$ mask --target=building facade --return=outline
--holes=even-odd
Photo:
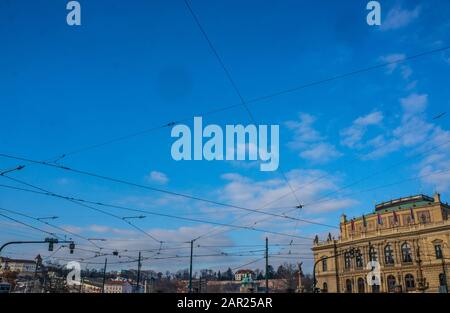
[[[6,270],[16,272],[23,275],[31,275],[35,272],[36,268],[36,261],[33,260],[15,259],[0,257],[0,272]]]
[[[446,203],[442,203],[439,193],[432,197],[420,195],[397,199],[376,205],[374,212],[349,220],[343,215],[340,221],[340,236],[336,239],[329,235],[327,239],[321,242],[317,236],[312,249],[314,256],[315,264],[316,286],[321,292],[354,293],[381,292],[448,292],[450,268],[450,222],[449,218],[450,206]]]
[[[110,280],[105,283],[104,292],[107,293],[132,293],[132,286],[128,281],[116,280]]]
[[[249,278],[253,280],[257,277],[254,276],[256,276],[254,272],[252,270],[246,269],[239,269],[235,274],[235,279],[236,281],[240,281],[244,279],[245,278]]]

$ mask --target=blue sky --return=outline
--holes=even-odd
[[[449,50],[253,103],[248,106],[259,123],[280,125],[280,172],[260,172],[256,164],[248,162],[173,161],[170,154],[170,127],[68,156],[61,160],[60,164],[147,185],[255,209],[289,191],[282,173],[287,177],[305,208],[294,216],[336,226],[341,213],[353,216],[372,211],[374,203],[412,194],[440,192],[446,202],[450,188],[450,160],[445,143],[450,140],[448,126],[450,55]],[[240,107],[210,115],[201,113],[239,103],[239,98],[182,1],[82,1],[82,26],[70,28],[66,23],[66,1],[5,1],[0,2],[0,80],[1,152],[41,160],[197,114],[208,124],[251,124],[245,109]],[[442,1],[382,1],[382,26],[369,27],[366,23],[366,1],[192,1],[191,5],[231,74],[245,101],[340,74],[447,46],[450,41],[450,6]],[[74,174],[33,164],[11,176],[64,195],[172,214],[241,225],[256,223],[261,228],[309,237],[328,234],[329,228],[305,224],[227,209]],[[56,215],[55,224],[87,237],[109,238],[104,247],[122,249],[149,249],[158,245],[125,223],[64,200],[0,188],[0,207],[39,217]],[[211,231],[211,225],[148,216],[132,222],[164,241],[182,242]],[[263,244],[264,233],[242,230],[235,230],[204,239],[199,245],[228,245]],[[38,239],[45,236],[2,218],[0,240]],[[253,257],[218,257],[199,260],[198,267],[222,268],[246,262]],[[274,203],[267,211],[277,213],[297,204],[292,195]],[[169,262],[153,260],[149,268],[187,268],[187,260]],[[43,248],[9,248],[11,255],[49,254]],[[330,201],[315,204],[316,199],[363,178],[368,178],[332,196]],[[303,246],[285,248],[311,258],[306,240],[293,240]],[[17,161],[0,158],[0,169],[18,165]],[[268,235],[272,243],[290,243],[290,238]],[[394,164],[400,164],[371,178],[367,177]],[[127,217],[130,213],[108,208],[116,214]],[[38,227],[38,222],[9,214]],[[1,184],[21,185],[1,177]],[[373,188],[402,181],[384,188]],[[446,112],[440,119],[432,118]]]

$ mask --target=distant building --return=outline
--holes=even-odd
[[[102,291],[102,286],[100,283],[83,280],[82,283],[81,288],[81,292],[86,293],[101,293]],[[105,285],[105,293],[106,291],[106,283]]]
[[[448,292],[450,269],[449,263],[450,253],[450,222],[449,218],[450,206],[446,203],[442,203],[438,193],[433,197],[419,195],[397,199],[376,205],[374,212],[349,220],[343,215],[340,221],[340,235],[337,240],[330,235],[325,241],[319,241],[317,235],[312,249],[316,263],[317,287],[323,292],[365,293],[370,292]],[[369,275],[373,268],[371,261],[375,261],[379,264],[381,282],[374,283],[373,276]]]
[[[14,259],[2,257],[0,257],[0,273],[1,273],[6,270],[11,271],[17,272],[22,275],[33,275],[36,269],[36,261],[32,260],[20,259]]]
[[[105,288],[104,292],[107,293],[132,293],[132,285],[127,281],[115,280],[111,280],[106,282],[105,283]]]
[[[244,279],[245,278],[251,278],[253,281],[256,277],[255,278],[255,274],[252,270],[246,269],[240,269],[242,270],[238,270],[235,274],[235,279],[236,281],[240,281]]]

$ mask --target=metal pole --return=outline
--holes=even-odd
[[[268,260],[268,239],[266,236],[265,245],[265,262],[266,260],[265,269],[265,281],[266,293],[269,293],[268,280],[268,271],[269,267]]]
[[[188,290],[189,288],[189,293],[192,293],[192,275],[193,257],[193,246],[194,240],[191,240],[190,245],[191,243],[190,256],[190,266],[189,279],[189,283]]]
[[[106,272],[107,264],[107,258],[105,258],[104,270],[103,277],[102,289],[102,293],[104,293],[105,289]]]
[[[136,291],[139,292],[140,277],[141,265],[141,252],[139,251],[138,265],[137,278]]]

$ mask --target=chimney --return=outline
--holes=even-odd
[[[439,203],[441,202],[440,195],[437,191],[434,195],[434,202]]]

